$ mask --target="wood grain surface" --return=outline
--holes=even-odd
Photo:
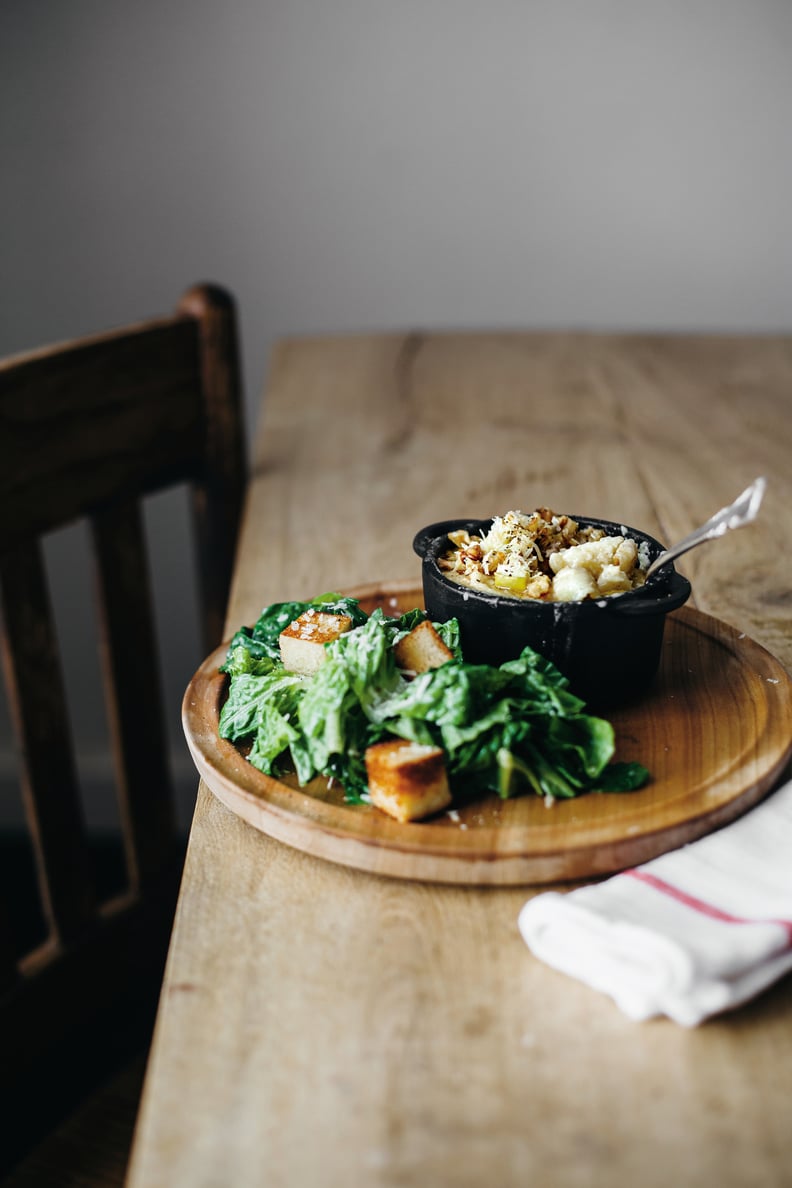
[[[517,914],[531,891],[521,887],[465,887],[379,877],[305,854],[252,828],[201,785],[129,1181],[132,1188],[250,1186],[412,1186],[597,1188],[633,1181],[647,1188],[791,1184],[792,984],[788,978],[739,1010],[690,1031],[663,1019],[635,1025],[606,998],[536,961],[518,935]],[[792,338],[513,334],[371,336],[285,342],[276,351],[264,403],[226,630],[254,620],[266,603],[379,581],[420,582],[411,542],[414,528],[435,520],[544,505],[631,523],[669,543],[685,535],[762,473],[769,478],[766,502],[756,524],[684,557],[678,566],[693,581],[693,605],[765,647],[789,673],[792,664]],[[684,729],[717,751],[722,726],[716,703]]]
[[[293,774],[275,780],[254,769],[241,750],[219,736],[219,717],[229,682],[219,670],[228,644],[208,656],[184,693],[183,724],[195,765],[212,792],[230,809],[255,828],[308,853],[380,875],[468,885],[539,884],[599,875],[640,863],[712,831],[752,807],[772,785],[792,753],[792,684],[783,667],[747,636],[704,614],[683,608],[669,618],[659,673],[649,693],[608,715],[615,727],[618,760],[642,762],[652,774],[649,783],[635,794],[592,794],[548,805],[533,794],[506,800],[483,792],[426,821],[403,825],[371,806],[346,804],[340,785],[318,777],[303,789]],[[379,605],[394,615],[423,604],[421,591],[411,587],[376,586],[352,590],[368,613]]]

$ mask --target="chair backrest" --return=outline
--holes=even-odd
[[[19,953],[11,922],[15,903],[0,905],[0,1130],[9,1135],[34,1124],[31,1108],[44,1129],[62,1110],[83,1081],[87,1087],[131,1037],[154,1016],[181,864],[167,756],[147,550],[140,503],[145,496],[175,485],[189,484],[194,514],[203,641],[208,652],[221,638],[246,476],[234,301],[226,293],[210,285],[187,291],[174,315],[0,362],[0,611],[4,674],[20,759],[21,783],[48,937],[31,952]],[[109,902],[99,902],[92,880],[76,765],[42,546],[43,535],[77,520],[88,521],[95,559],[98,626],[127,872],[127,889]]]

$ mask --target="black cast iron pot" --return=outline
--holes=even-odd
[[[649,687],[658,669],[666,615],[684,604],[691,592],[690,583],[669,564],[658,571],[644,586],[617,596],[574,602],[543,602],[475,590],[452,581],[437,565],[438,557],[452,547],[447,533],[464,528],[471,534],[487,533],[493,521],[457,519],[430,524],[418,532],[412,544],[421,559],[424,599],[428,615],[435,623],[458,618],[464,658],[470,662],[497,665],[514,658],[528,645],[555,664],[569,680],[571,689],[593,707],[613,705],[633,700]],[[625,526],[607,521],[572,515],[581,527],[600,527],[609,535],[625,535]],[[651,561],[664,549],[656,539],[627,526],[626,535],[648,546]]]

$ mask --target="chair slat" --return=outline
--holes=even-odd
[[[17,959],[15,950],[14,937],[5,903],[0,899],[0,996],[13,985],[17,978]]]
[[[3,613],[2,651],[10,704],[21,756],[22,786],[38,871],[44,913],[54,937],[65,944],[83,932],[94,916],[94,899],[90,878],[84,825],[57,642],[50,605],[43,554],[39,541],[4,555],[0,558],[0,590]]]
[[[131,887],[138,890],[153,882],[172,861],[175,843],[175,817],[162,705],[158,653],[144,528],[139,504],[131,500],[109,506],[91,519],[96,562],[99,624],[108,714],[115,755],[116,775]]]
[[[234,302],[227,294],[213,287],[202,286],[187,293],[179,305],[179,312],[194,318],[197,324],[199,366],[206,416],[206,431],[204,439],[205,467],[202,480],[193,484],[193,506],[203,619],[204,648],[208,652],[221,643],[246,483],[246,461],[240,392],[241,383]]]

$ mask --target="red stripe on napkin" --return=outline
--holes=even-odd
[[[753,919],[735,916],[691,895],[647,872],[637,869],[629,869],[623,873],[649,885],[672,898],[705,915],[721,921],[736,924],[769,923],[782,927],[786,932],[788,945],[792,948],[792,921],[780,919],[764,920]]]

